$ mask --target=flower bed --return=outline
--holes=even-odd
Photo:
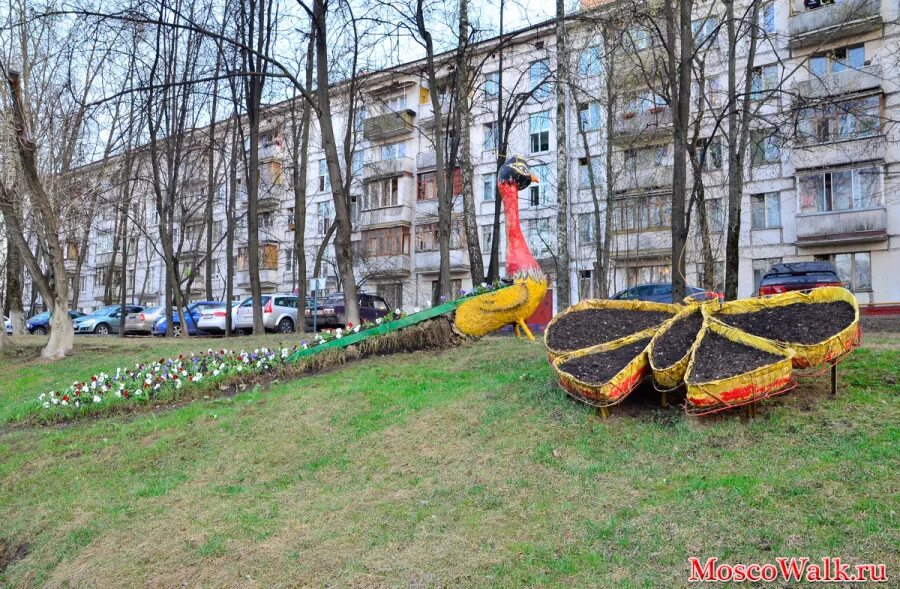
[[[205,354],[180,355],[176,358],[164,358],[148,364],[136,364],[133,369],[117,368],[115,374],[100,373],[85,381],[75,381],[64,390],[57,390],[41,394],[38,399],[45,410],[57,412],[72,412],[90,406],[102,406],[118,401],[137,401],[144,402],[174,398],[182,387],[208,381],[220,381],[232,375],[267,372],[283,365],[297,347],[276,349],[261,348],[251,351],[208,350]]]

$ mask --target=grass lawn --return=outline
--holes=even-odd
[[[890,579],[900,574],[900,393],[900,336],[867,336],[865,345],[840,366],[839,395],[831,398],[826,378],[803,381],[797,391],[763,404],[750,422],[741,413],[688,419],[679,408],[659,409],[648,391],[641,389],[602,422],[593,410],[571,401],[553,384],[543,348],[508,338],[490,338],[439,354],[422,352],[361,361],[331,372],[218,399],[202,400],[168,411],[86,420],[53,427],[9,427],[39,393],[100,370],[164,355],[219,346],[221,341],[80,340],[76,356],[50,365],[34,359],[34,346],[22,341],[0,361],[0,476],[0,562],[26,544],[0,576],[0,586],[171,587],[687,587],[687,556],[717,556],[724,562],[772,562],[776,556],[841,556],[845,562],[885,562]],[[261,345],[258,338],[231,341],[230,346]]]

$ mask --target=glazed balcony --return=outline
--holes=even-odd
[[[363,169],[363,175],[366,180],[375,179],[381,177],[385,177],[401,175],[406,175],[410,176],[414,175],[416,163],[414,159],[410,157],[399,157],[396,158],[367,163]]]
[[[828,74],[824,76],[814,76],[810,73],[810,79],[797,82],[794,86],[795,93],[801,98],[821,98],[841,94],[849,94],[881,88],[883,79],[883,69],[881,64],[870,64],[858,69],[848,68],[842,71]]]
[[[670,187],[672,183],[673,166],[659,165],[661,166],[654,166],[644,167],[640,169],[620,172],[614,181],[614,190],[617,192],[625,192],[640,189],[663,188]]]
[[[614,124],[614,136],[617,143],[629,143],[639,140],[653,140],[669,136],[673,133],[673,123],[671,110],[667,107],[656,107],[647,112],[639,113],[627,113],[621,116]]]
[[[370,228],[378,226],[386,226],[403,225],[410,226],[412,222],[413,212],[412,206],[406,203],[411,202],[412,198],[403,198],[404,204],[400,204],[393,206],[364,210],[360,212],[358,225],[362,228]]]

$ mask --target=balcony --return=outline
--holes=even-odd
[[[364,166],[363,173],[365,180],[370,180],[385,177],[404,175],[413,176],[415,171],[415,161],[410,157],[400,157],[392,159],[368,163]]]
[[[424,251],[416,253],[415,268],[417,273],[437,273],[439,269],[440,259],[440,251]],[[450,249],[449,254],[450,266],[451,270],[465,270],[469,268],[469,260],[466,250],[460,249]]]
[[[673,125],[671,109],[667,107],[657,107],[648,112],[638,113],[633,116],[624,115],[614,122],[614,136],[617,143],[627,143],[637,140],[653,140],[669,136],[673,133]]]
[[[397,112],[390,112],[380,115],[372,117],[366,120],[364,132],[364,138],[371,141],[376,141],[398,136],[408,133],[414,128],[415,111],[411,109],[407,109]]]
[[[394,226],[401,225],[410,226],[412,222],[413,212],[411,204],[399,204],[401,205],[365,210],[360,212],[358,224],[360,228],[372,228],[380,226]]]
[[[836,166],[857,162],[884,159],[886,155],[887,142],[884,135],[875,135],[867,138],[850,139],[813,145],[797,146],[791,153],[795,169],[800,170]]]
[[[384,256],[367,256],[363,254],[357,259],[357,265],[366,276],[372,278],[401,278],[410,276],[412,266],[410,254],[403,254]]]
[[[867,209],[797,215],[797,243],[798,247],[879,241],[887,240],[887,212],[885,208]]]
[[[430,151],[422,151],[417,154],[416,161],[416,167],[419,172],[426,171],[431,171],[436,169],[436,153],[435,149]],[[445,149],[444,162],[445,166],[448,166],[449,154]]]
[[[94,266],[97,267],[105,267],[110,265],[114,263],[116,256],[114,252],[107,252],[103,253],[99,253],[95,255]]]
[[[881,88],[883,80],[883,70],[881,64],[870,64],[858,69],[848,69],[823,76],[814,76],[810,74],[810,79],[797,82],[794,86],[794,91],[799,97],[808,99],[823,98],[843,94],[848,94]]]
[[[664,188],[670,187],[672,183],[673,170],[673,166],[662,166],[653,166],[631,171],[622,171],[614,180],[614,190],[617,192],[624,192],[641,189]]]
[[[858,35],[870,31],[879,29],[884,25],[881,13],[881,0],[843,0],[813,9],[805,9],[802,0],[794,0],[795,4],[800,4],[800,9],[789,18],[788,26],[790,39],[789,46],[792,50],[836,41],[841,38]]]
[[[278,287],[280,275],[278,270],[272,269],[260,269],[259,272],[261,288],[265,290],[272,291]],[[235,277],[239,288],[250,289],[249,270],[237,271]]]

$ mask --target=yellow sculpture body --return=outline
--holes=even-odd
[[[509,324],[515,324],[517,336],[522,331],[532,342],[533,337],[525,322],[543,301],[548,287],[547,280],[540,266],[532,255],[522,232],[519,220],[518,199],[519,192],[538,180],[530,171],[524,159],[514,155],[506,161],[498,173],[498,189],[503,205],[506,223],[507,246],[506,251],[506,272],[513,285],[494,292],[478,295],[460,305],[456,311],[455,326],[458,331],[469,336],[480,337]]]

